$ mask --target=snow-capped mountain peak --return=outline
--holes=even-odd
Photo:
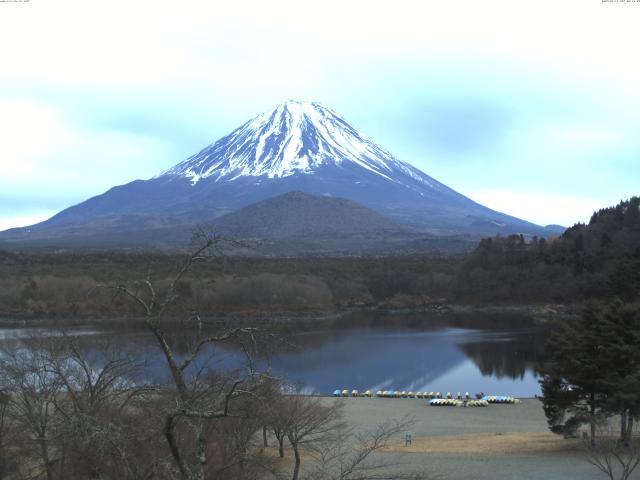
[[[158,242],[186,241],[190,231],[197,225],[211,225],[215,219],[242,210],[242,214],[226,225],[247,223],[253,227],[234,230],[255,239],[270,233],[273,226],[293,225],[288,231],[302,245],[306,245],[305,235],[314,236],[325,214],[334,215],[330,244],[322,244],[321,251],[326,252],[327,245],[339,245],[338,250],[358,252],[370,239],[371,229],[353,230],[357,224],[380,225],[373,237],[382,238],[385,248],[422,248],[414,237],[404,239],[405,231],[435,235],[488,235],[512,233],[547,235],[549,230],[489,209],[476,203],[407,163],[401,161],[357,131],[332,110],[318,103],[287,101],[251,120],[198,153],[152,179],[135,181],[111,188],[106,192],[65,210],[41,224],[7,233],[4,238],[21,245],[23,241],[46,242],[41,245],[57,245],[67,237],[70,245],[86,244],[108,246],[118,242],[129,247],[137,242],[148,246]],[[402,228],[403,232],[390,229],[367,213],[366,209],[386,217]],[[341,212],[337,207],[342,200],[356,203]],[[305,194],[318,198],[305,207]],[[339,203],[322,201],[326,197],[335,197]],[[432,244],[432,239],[426,239],[425,247]]]
[[[297,174],[314,174],[323,166],[331,165],[340,166],[346,162],[350,162],[394,182],[393,172],[399,170],[424,184],[431,186],[428,178],[409,165],[394,158],[392,154],[368,139],[348,124],[345,120],[332,110],[319,103],[290,100],[280,104],[270,111],[259,115],[198,153],[161,174],[182,176],[190,179],[193,185],[202,179],[210,177],[217,181],[222,179],[231,181],[244,176],[281,178]]]

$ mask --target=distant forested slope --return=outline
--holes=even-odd
[[[576,224],[559,237],[526,239],[518,235],[484,239],[468,257],[429,258],[425,256],[405,255],[358,257],[263,258],[259,257],[219,257],[201,262],[188,278],[183,278],[178,286],[180,302],[206,315],[234,314],[267,315],[276,313],[333,312],[342,308],[371,307],[384,309],[421,308],[435,303],[492,305],[579,304],[591,299],[604,300],[615,295],[627,302],[640,301],[640,198],[633,198],[614,207],[603,209],[595,213],[588,224]],[[94,290],[98,283],[142,280],[150,273],[165,286],[169,284],[172,274],[185,260],[184,254],[124,253],[120,251],[91,252],[25,253],[0,251],[0,317],[18,318],[31,316],[80,318],[84,315],[111,318],[124,318],[133,311],[130,304],[120,297],[112,300],[110,292]]]
[[[617,292],[620,288],[633,289],[637,270],[640,265],[640,197],[634,197],[613,207],[602,209],[594,213],[588,224],[579,223],[568,229],[560,237],[548,239],[538,238],[528,241],[517,235],[489,238],[482,240],[476,250],[463,261],[454,286],[455,296],[460,300],[483,302],[546,302],[570,303],[608,296],[611,290],[613,281],[617,282]]]

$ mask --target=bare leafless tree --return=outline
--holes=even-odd
[[[60,420],[55,404],[63,386],[61,381],[50,373],[48,366],[48,359],[41,349],[26,348],[21,345],[14,344],[5,348],[0,357],[0,381],[6,391],[11,392],[7,415],[12,423],[18,428],[29,433],[29,438],[33,440],[28,443],[28,447],[36,447],[28,455],[33,454],[39,461],[39,467],[47,480],[54,480],[54,467],[60,459],[59,451],[54,447],[60,426]]]
[[[284,446],[287,434],[287,430],[290,420],[287,407],[288,403],[288,398],[279,391],[275,390],[265,397],[265,401],[263,405],[263,416],[264,422],[268,428],[273,433],[278,445],[278,453],[280,458],[284,458]],[[263,429],[263,445],[266,446],[266,436]]]
[[[272,433],[272,424],[276,422],[276,414],[279,401],[282,397],[281,384],[283,383],[278,379],[272,377],[265,379],[260,388],[259,392],[256,392],[260,401],[256,403],[257,410],[257,415],[261,420],[261,427],[262,447],[267,448],[269,445],[269,434]],[[282,432],[279,438],[281,439],[280,444],[284,442],[285,435]],[[282,452],[283,447],[279,448]],[[281,452],[281,457],[284,455]]]
[[[302,458],[301,454],[303,449],[311,450],[314,445],[327,439],[335,430],[340,428],[342,416],[342,404],[336,403],[327,406],[320,398],[308,397],[300,395],[292,395],[284,398],[283,403],[286,413],[285,433],[294,453],[294,467],[291,480],[298,480],[300,472]]]
[[[621,439],[608,422],[607,424],[600,426],[596,442],[594,446],[589,442],[585,442],[584,449],[585,459],[607,477],[611,480],[628,480],[640,464],[640,437],[637,429],[633,432],[628,432],[627,438]]]
[[[311,480],[358,480],[411,479],[416,480],[433,478],[422,469],[414,469],[409,465],[398,462],[391,462],[388,457],[380,457],[378,453],[409,430],[414,421],[411,417],[404,417],[399,420],[391,419],[376,425],[371,430],[359,431],[343,426],[337,429],[322,442],[318,442],[311,451],[314,458],[313,469],[307,477]]]
[[[124,409],[133,398],[148,391],[148,387],[142,386],[137,382],[143,362],[111,341],[94,342],[90,348],[81,348],[77,338],[64,335],[51,342],[48,351],[48,370],[62,380],[67,401],[60,406],[64,410],[69,408],[84,415],[91,415],[106,407]]]
[[[208,478],[240,478],[247,480],[259,478],[264,480],[266,471],[274,471],[273,459],[260,447],[262,440],[258,435],[264,422],[263,412],[260,407],[261,399],[253,396],[246,396],[233,402],[230,415],[217,423],[215,431],[210,434],[215,461],[208,471]]]
[[[248,346],[255,340],[256,329],[240,327],[231,329],[219,334],[211,335],[205,333],[202,320],[196,311],[181,317],[181,331],[186,334],[184,338],[184,350],[178,353],[169,338],[163,320],[167,319],[169,311],[179,298],[178,286],[182,280],[197,263],[206,260],[219,251],[225,240],[219,237],[207,236],[201,239],[202,245],[188,256],[164,292],[161,293],[153,281],[150,272],[145,279],[129,284],[116,283],[102,286],[127,297],[138,306],[143,316],[144,323],[155,339],[163,354],[173,386],[171,402],[165,412],[163,432],[180,478],[184,480],[204,480],[209,458],[208,449],[208,422],[229,417],[231,401],[244,395],[252,394],[266,377],[255,371]],[[211,375],[206,361],[195,361],[206,355],[213,344],[245,340],[244,350],[247,354],[246,370],[236,371],[234,375]],[[189,442],[180,442],[184,435],[178,435],[179,428],[190,432]],[[181,443],[189,444],[189,448],[184,448]]]
[[[139,480],[148,478],[156,463],[144,454],[144,448],[154,443],[153,438],[159,436],[159,429],[150,430],[135,409],[141,407],[141,394],[147,390],[136,385],[134,381],[138,362],[111,344],[94,345],[89,349],[81,349],[74,338],[62,335],[49,338],[29,338],[12,344],[4,349],[0,363],[0,380],[9,393],[6,397],[6,415],[12,429],[12,447],[14,458],[18,459],[26,478],[68,479],[77,478],[113,478]]]
[[[14,467],[14,463],[8,453],[7,448],[8,427],[7,422],[7,414],[8,408],[11,402],[11,395],[4,391],[0,390],[0,479],[5,478]]]
[[[61,463],[66,463],[79,477],[102,478],[105,465],[121,470],[119,477],[132,479],[145,478],[148,469],[125,452],[132,443],[141,440],[140,431],[136,431],[136,422],[127,422],[130,415],[129,407],[139,406],[146,400],[145,395],[153,393],[152,389],[137,382],[142,362],[111,341],[94,342],[90,348],[81,348],[76,338],[63,335],[50,341],[48,347],[43,353],[46,357],[46,370],[62,384],[61,395],[54,400],[57,412],[62,418],[60,447],[62,452]]]

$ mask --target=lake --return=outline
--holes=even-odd
[[[544,333],[536,330],[477,330],[465,328],[443,327],[426,329],[389,327],[349,328],[292,335],[289,340],[298,344],[300,350],[273,354],[271,361],[273,371],[297,383],[307,392],[328,393],[336,389],[428,391],[475,393],[479,392],[527,397],[531,397],[540,392],[534,369],[541,364]]]
[[[255,365],[260,369],[271,368],[273,375],[285,378],[304,393],[330,394],[336,389],[430,391],[474,394],[480,392],[521,397],[531,397],[540,392],[535,371],[543,360],[544,331],[530,326],[521,328],[508,327],[474,328],[441,318],[437,322],[415,315],[408,317],[379,318],[366,322],[341,322],[307,331],[289,331],[271,342],[268,354],[261,355]],[[145,376],[157,380],[165,377],[163,358],[149,333],[142,331],[102,331],[94,327],[72,329],[66,334],[75,336],[83,347],[97,350],[102,342],[114,342],[146,363]],[[205,351],[203,358],[212,359],[214,368],[230,370],[241,365],[244,360],[243,350],[236,345],[226,345]],[[0,342],[7,344],[28,335],[40,337],[60,334],[52,329],[0,329]]]

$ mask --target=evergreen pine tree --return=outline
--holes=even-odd
[[[582,424],[590,424],[591,442],[595,442],[596,425],[599,420],[614,415],[620,415],[621,438],[626,444],[630,443],[634,419],[640,417],[640,310],[636,304],[626,304],[617,299],[605,307],[587,307],[581,317],[556,325],[551,332],[547,345],[547,362],[542,370],[541,386],[543,406],[551,431],[571,436]]]
[[[541,371],[542,377],[540,381],[543,395],[541,399],[550,428],[555,433],[560,433],[571,437],[582,424],[590,424],[591,442],[595,442],[595,437],[597,422],[604,412],[606,401],[606,392],[605,381],[606,371],[602,363],[602,353],[606,346],[602,343],[601,326],[598,316],[598,310],[594,307],[588,307],[580,317],[556,324],[551,333],[546,347],[547,362]]]
[[[634,419],[640,416],[640,311],[636,305],[623,303],[617,300],[607,306],[600,315],[602,340],[607,347],[602,354],[602,364],[606,366],[607,372],[604,383],[606,389],[607,399],[605,409],[611,414],[619,414],[621,419],[621,438],[626,446],[630,443]]]

